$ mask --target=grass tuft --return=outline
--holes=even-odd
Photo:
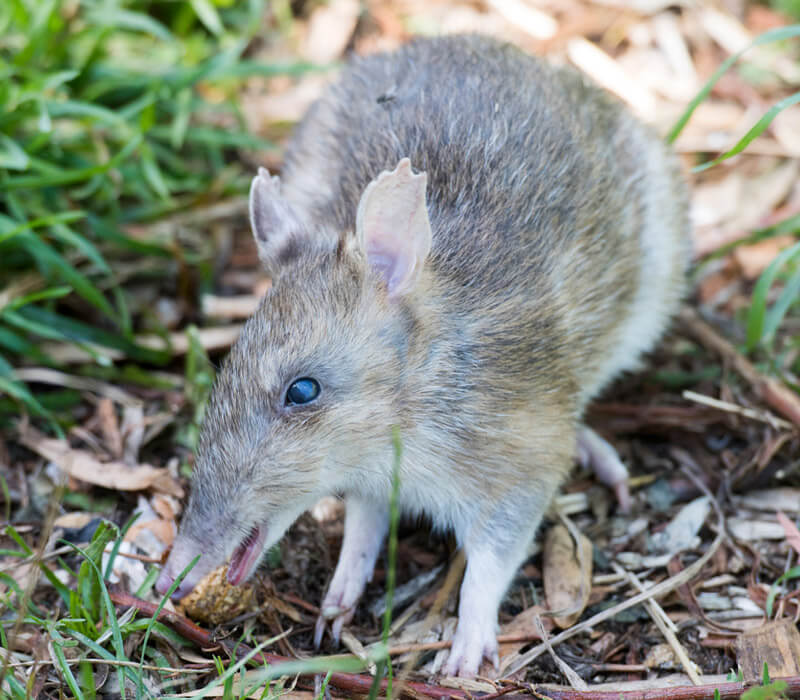
[[[303,64],[270,65],[247,59],[247,51],[261,32],[266,0],[222,4],[201,0],[184,3],[124,0],[72,2],[9,0],[0,5],[0,363],[0,392],[35,416],[47,418],[54,429],[69,422],[68,414],[46,409],[41,396],[14,376],[12,367],[30,358],[41,364],[59,367],[59,363],[39,350],[40,340],[71,342],[90,351],[97,365],[110,366],[105,349],[120,350],[127,359],[147,365],[163,365],[171,355],[138,346],[133,332],[140,311],[122,283],[119,270],[146,255],[152,274],[173,277],[176,267],[196,269],[198,275],[208,274],[210,253],[198,259],[178,243],[132,233],[134,226],[227,196],[245,194],[249,176],[237,162],[237,148],[273,148],[273,144],[249,133],[236,100],[245,78],[296,72],[307,69]]]

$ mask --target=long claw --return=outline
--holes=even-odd
[[[335,643],[338,644],[341,636],[341,632],[345,621],[345,616],[340,614],[334,621],[332,625],[331,632],[332,637]]]
[[[327,624],[326,620],[321,614],[316,620],[314,636],[314,645],[315,649],[319,649]]]

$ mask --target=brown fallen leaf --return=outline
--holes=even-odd
[[[543,558],[543,579],[545,595],[549,609],[560,614],[552,619],[558,627],[565,628],[570,627],[581,615],[588,601],[591,590],[592,570],[592,543],[583,535],[579,536],[582,556],[578,556],[572,536],[564,525],[558,524],[549,529],[545,538]]]
[[[137,491],[151,488],[181,498],[184,494],[183,489],[167,470],[146,464],[131,467],[120,461],[102,462],[89,452],[85,450],[71,448],[65,440],[46,438],[41,432],[29,427],[19,435],[21,443],[44,458],[54,463],[72,478],[106,488],[123,491]]]

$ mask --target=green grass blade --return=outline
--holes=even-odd
[[[71,285],[74,291],[113,320],[116,316],[116,312],[102,293],[85,275],[80,272],[58,252],[41,238],[25,231],[17,236],[20,243],[37,262],[42,273],[49,277],[53,276]]]
[[[28,294],[10,301],[6,306],[1,308],[0,311],[5,310],[14,310],[33,303],[40,301],[61,298],[71,293],[73,288],[66,286],[59,286]]]
[[[120,151],[105,163],[85,168],[77,169],[53,175],[29,176],[23,176],[7,178],[2,187],[7,191],[13,191],[27,189],[35,189],[72,184],[84,181],[98,174],[103,174],[116,167],[122,162],[126,160],[134,153],[141,143],[143,138],[141,134],[137,134],[130,139]]]
[[[87,21],[95,26],[118,30],[120,29],[146,33],[165,42],[172,42],[176,39],[171,32],[162,24],[148,15],[107,5],[94,8],[87,13]]]
[[[28,306],[16,312],[5,313],[1,315],[19,327],[27,328],[45,337],[53,339],[66,339],[81,343],[93,343],[121,351],[134,360],[154,364],[163,364],[170,360],[170,351],[153,350],[142,347],[119,335],[35,306]]]
[[[64,632],[78,641],[100,658],[110,662],[118,660],[115,656],[101,645],[79,631],[72,628],[67,628]],[[129,666],[123,667],[125,673],[134,684],[138,683],[139,677],[135,670]]]
[[[151,617],[147,626],[141,648],[140,664],[144,665],[146,656],[146,649],[153,627],[157,620],[158,616],[166,603],[188,573],[196,564],[200,557],[198,554],[177,577],[161,599],[157,608],[153,616]]]
[[[124,129],[123,134],[130,128],[127,122],[115,111],[93,103],[76,100],[66,100],[62,101],[44,100],[43,102],[51,116],[61,118],[67,117],[86,118],[111,126]]]
[[[778,298],[773,305],[768,311],[764,320],[763,334],[766,341],[769,342],[774,336],[791,306],[797,303],[800,298],[800,267],[798,267],[786,283]]]
[[[800,90],[792,95],[781,100],[770,108],[746,134],[729,150],[711,161],[695,166],[691,171],[695,173],[704,171],[740,153],[756,138],[765,131],[777,115],[785,109],[796,104],[800,103]]]
[[[60,213],[31,220],[12,228],[8,227],[3,223],[0,235],[0,245],[13,238],[21,234],[37,228],[48,227],[58,224],[65,224],[74,222],[83,219],[87,214],[82,211],[70,211]]]
[[[48,419],[54,427],[58,425],[50,412],[45,408],[41,404],[24,384],[4,376],[0,376],[0,394],[4,393],[22,402],[34,415]],[[58,431],[60,434],[60,427]]]
[[[62,676],[77,700],[83,700],[84,697],[68,663],[65,656],[61,645],[52,639],[51,647],[56,658],[55,666],[60,672]]]
[[[672,143],[676,140],[698,106],[707,98],[714,86],[719,80],[739,59],[743,54],[753,47],[800,36],[800,23],[770,30],[756,37],[750,45],[725,60],[703,86],[697,95],[690,103],[667,136],[667,142]]]
[[[753,350],[764,338],[764,333],[767,310],[767,296],[772,285],[783,266],[796,257],[800,255],[800,241],[780,252],[761,275],[754,288],[751,305],[748,315],[746,333],[746,346],[748,350]]]
[[[30,160],[26,152],[15,141],[5,134],[0,133],[0,168],[22,171],[26,170],[30,164]]]
[[[208,0],[190,0],[191,6],[198,18],[212,34],[219,35],[223,33],[223,26],[220,18],[213,4]]]
[[[86,555],[84,551],[72,543],[62,540],[61,542],[70,547],[86,561],[93,570],[98,582],[101,600],[106,612],[106,621],[111,628],[112,632],[112,639],[117,661],[123,661],[127,660],[124,649],[124,644],[120,630],[115,608],[110,598],[106,585],[99,568],[93,560]],[[122,666],[118,666],[117,671],[120,691],[123,699],[125,699],[124,684],[124,674]]]

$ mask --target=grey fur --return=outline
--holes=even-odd
[[[438,527],[453,527],[468,553],[490,550],[513,571],[549,499],[573,463],[576,431],[586,403],[619,372],[633,367],[658,338],[684,292],[690,240],[685,187],[675,158],[654,133],[636,121],[618,102],[568,69],[558,69],[493,40],[475,36],[417,40],[394,53],[355,59],[299,125],[288,149],[281,191],[308,231],[272,270],[275,284],[230,353],[221,373],[204,424],[190,501],[170,567],[174,576],[195,552],[204,552],[198,575],[222,563],[255,523],[268,522],[271,542],[317,497],[334,492],[360,498],[386,499],[391,475],[390,428],[399,425],[405,445],[400,498],[404,509],[428,513]],[[426,172],[432,248],[416,290],[401,299],[391,300],[354,239],[355,213],[366,185],[407,156],[416,172]],[[320,400],[300,410],[287,410],[283,403],[287,384],[300,376],[314,376],[324,388]]]

